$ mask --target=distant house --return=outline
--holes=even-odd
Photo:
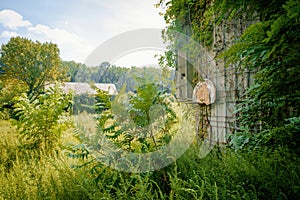
[[[76,94],[96,94],[96,92],[93,88],[92,90],[90,83],[72,82],[66,82],[62,83],[62,90],[67,93],[70,92],[70,91],[75,93]],[[108,94],[113,96],[118,94],[115,84],[99,83],[94,83],[93,85],[99,89],[103,91],[109,92],[108,93]],[[51,87],[52,83],[51,85],[48,85]]]

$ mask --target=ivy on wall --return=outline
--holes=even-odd
[[[228,65],[234,64],[244,68],[252,69],[258,71],[255,77],[255,83],[247,91],[242,102],[238,106],[236,111],[239,118],[240,126],[240,130],[234,133],[230,137],[232,146],[239,149],[243,148],[254,149],[252,148],[287,146],[292,150],[299,153],[300,111],[300,68],[299,64],[300,62],[298,54],[300,49],[299,36],[300,7],[299,0],[276,0],[272,1],[254,0],[217,0],[213,1],[207,0],[171,0],[167,1],[161,0],[158,5],[166,7],[164,16],[168,26],[164,32],[165,39],[171,42],[170,49],[171,53],[177,46],[176,36],[173,31],[181,32],[188,35],[200,43],[208,49],[212,48],[214,37],[213,28],[224,22],[232,22],[239,20],[243,21],[252,20],[255,22],[243,32],[240,38],[231,46],[221,53],[218,57],[225,60]],[[168,55],[160,60],[171,63],[172,62],[167,60],[174,57]]]

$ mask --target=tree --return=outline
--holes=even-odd
[[[47,43],[42,43],[38,41],[34,42],[30,39],[19,37],[12,37],[7,44],[3,44],[1,48],[0,67],[0,80],[8,84],[13,81],[25,86],[27,94],[31,96],[36,96],[44,87],[47,82],[51,82],[59,80],[63,80],[66,76],[66,71],[62,68],[61,61],[59,55],[59,50],[56,44],[45,42]]]
[[[82,64],[74,62],[75,61],[62,61],[63,68],[67,69],[67,73],[66,74],[68,78],[68,81],[72,82],[76,82],[76,78],[79,71],[82,66]]]

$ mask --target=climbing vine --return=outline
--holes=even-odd
[[[225,46],[218,50],[218,58],[222,58],[228,66],[236,65],[242,68],[257,71],[253,85],[247,91],[242,100],[237,106],[236,111],[238,118],[240,128],[230,136],[231,145],[239,149],[248,147],[251,149],[264,146],[269,147],[287,146],[291,149],[299,153],[299,141],[298,137],[300,121],[300,107],[299,103],[300,95],[299,78],[300,80],[299,53],[300,48],[299,37],[300,5],[298,0],[277,0],[273,1],[253,0],[218,0],[214,1],[206,0],[172,0],[166,1],[162,0],[157,4],[166,8],[163,14],[168,25],[164,33],[165,39],[171,42],[170,50],[174,55],[179,44],[174,33],[176,31],[187,35],[202,45],[208,50],[214,49],[212,44],[216,43],[214,29],[222,23],[235,23],[238,21],[251,21],[252,25],[246,28],[239,38],[230,46]],[[197,54],[193,54],[193,47],[187,42],[185,49],[191,51],[190,55],[197,56]],[[169,53],[162,59],[170,63],[169,59],[173,57]]]
[[[261,21],[249,27],[245,32],[238,43],[232,46],[224,55],[230,63],[238,63],[242,66],[246,66],[253,69],[259,69],[255,78],[255,84],[248,90],[243,102],[238,107],[239,119],[242,125],[245,129],[241,132],[236,133],[236,135],[244,135],[244,132],[250,132],[249,137],[243,138],[252,143],[250,146],[255,147],[258,142],[269,146],[287,145],[299,153],[299,149],[296,145],[300,143],[298,137],[300,122],[300,104],[299,106],[300,90],[299,84],[300,76],[299,58],[298,53],[300,49],[299,40],[299,12],[300,10],[299,1],[289,0],[279,8],[284,10],[281,14],[271,15],[269,20],[265,21]],[[236,137],[233,135],[233,142],[236,142]]]

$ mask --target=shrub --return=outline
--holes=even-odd
[[[32,100],[25,93],[16,99],[17,103],[16,102],[14,111],[15,111],[18,118],[15,122],[17,126],[19,132],[23,138],[23,144],[24,148],[29,149],[43,150],[48,151],[52,150],[57,147],[59,138],[60,138],[63,132],[69,128],[70,122],[66,111],[70,105],[71,100],[71,96],[65,94],[57,88],[51,88],[43,94],[39,95],[36,99]]]

